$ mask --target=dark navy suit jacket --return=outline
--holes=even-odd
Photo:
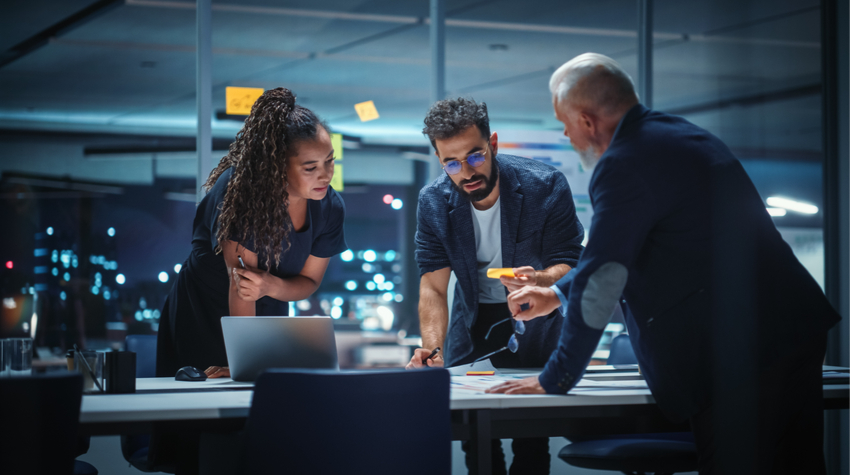
[[[619,263],[629,271],[623,292],[626,321],[642,372],[661,410],[674,420],[684,419],[707,407],[723,386],[731,392],[774,365],[782,364],[803,346],[821,337],[840,318],[828,303],[817,283],[797,260],[776,229],[761,198],[737,159],[718,138],[685,120],[636,105],[623,118],[593,173],[589,188],[594,212],[587,245],[578,266],[556,284],[567,298],[567,315],[558,347],[540,377],[540,384],[550,393],[566,393],[581,375],[597,345],[601,330],[589,326],[583,315],[592,303],[584,299],[590,277],[605,263]]]
[[[584,229],[575,214],[574,202],[565,176],[553,167],[531,159],[501,154],[496,157],[500,175],[500,189],[502,259],[504,267],[531,266],[539,270],[558,264],[576,265],[581,252]],[[473,351],[470,329],[476,320],[478,309],[478,281],[475,239],[470,202],[456,191],[447,175],[443,175],[425,187],[420,192],[417,214],[418,222],[416,236],[417,249],[415,255],[421,275],[448,267],[456,273],[457,283],[444,350],[446,365],[452,365]]]

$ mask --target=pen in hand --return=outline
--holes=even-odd
[[[441,350],[441,348],[440,347],[436,347],[429,355],[429,356],[423,359],[421,363],[425,366],[429,366],[427,364],[427,360],[433,360],[438,354]]]

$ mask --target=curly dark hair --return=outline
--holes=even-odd
[[[454,137],[473,125],[477,126],[483,138],[488,141],[490,137],[489,121],[486,103],[477,103],[472,99],[459,97],[455,99],[445,99],[432,104],[424,120],[425,126],[423,131],[430,139],[432,145],[436,149],[435,140]]]
[[[296,143],[303,140],[312,140],[316,138],[320,126],[329,132],[327,124],[321,120],[310,110],[295,104],[296,95],[286,88],[277,88],[264,92],[255,102],[243,127],[238,133],[228,152],[212,172],[204,185],[205,190],[209,191],[224,171],[233,168],[218,220],[217,239],[219,243],[215,251],[221,252],[221,242],[227,240],[254,241],[259,263],[264,261],[266,269],[270,269],[272,255],[276,266],[280,265],[280,256],[290,248],[289,240],[292,224],[288,211],[289,201],[287,178],[287,165],[289,155],[294,152]]]

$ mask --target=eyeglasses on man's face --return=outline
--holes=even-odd
[[[462,170],[462,163],[464,162],[468,163],[471,167],[475,168],[483,164],[486,159],[486,151],[478,151],[480,152],[475,152],[467,156],[466,159],[460,160],[451,160],[445,163],[445,164],[442,168],[450,175],[454,175],[458,173]]]
[[[517,335],[522,335],[525,331],[525,325],[523,321],[519,320],[514,320],[511,316],[495,323],[489,328],[487,333],[485,336],[485,340],[489,340],[489,336],[495,327],[505,322],[512,322],[514,331],[509,338],[507,345],[495,351],[476,359],[472,364],[486,359],[505,350],[508,350],[515,354],[518,349],[518,344]]]

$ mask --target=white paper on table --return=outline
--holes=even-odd
[[[489,359],[485,359],[476,363],[456,366],[447,368],[452,376],[466,376],[467,371],[494,371],[495,376],[501,374],[492,364]]]
[[[618,380],[596,381],[584,378],[575,385],[575,388],[613,389],[648,389],[648,387],[645,380]]]

